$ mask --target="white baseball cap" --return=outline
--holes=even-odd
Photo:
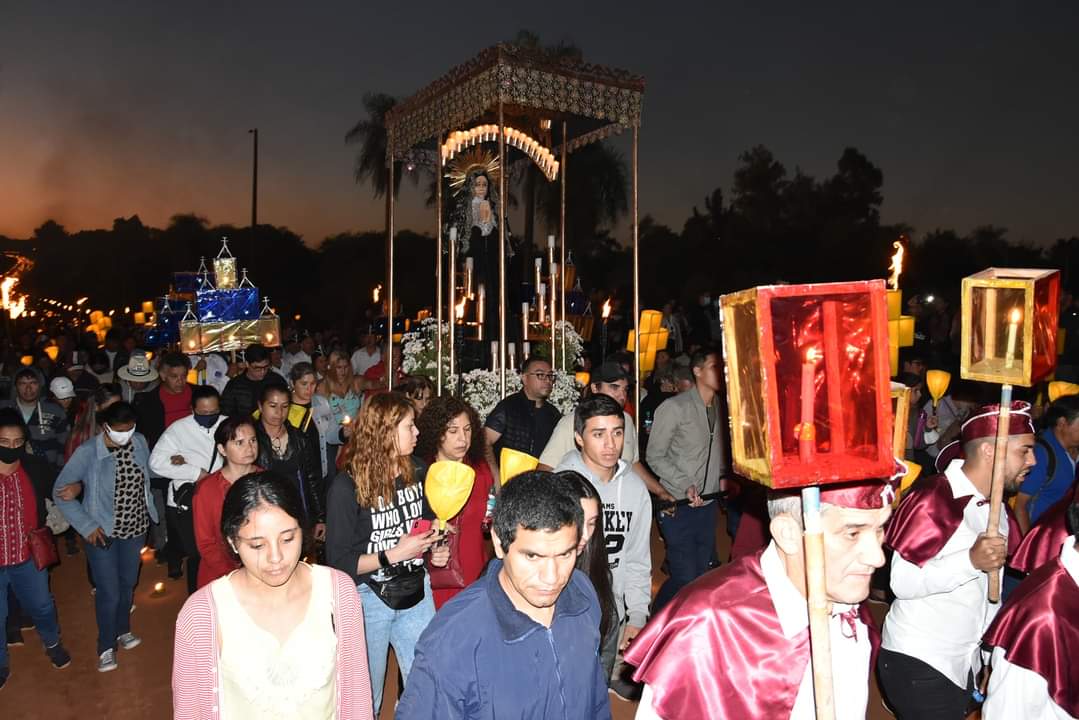
[[[56,377],[50,382],[49,387],[50,391],[54,397],[60,400],[74,398],[76,394],[71,380],[65,377]]]

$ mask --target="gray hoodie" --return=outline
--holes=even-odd
[[[607,482],[600,481],[587,466],[577,449],[566,454],[555,470],[573,470],[584,476],[596,489],[600,497],[602,525],[604,531],[613,585],[613,592],[619,620],[628,617],[628,623],[639,628],[645,624],[651,599],[651,567],[650,544],[651,522],[651,501],[645,484],[625,461],[620,459],[613,478]]]

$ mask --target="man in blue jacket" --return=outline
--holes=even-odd
[[[583,519],[580,501],[569,492],[561,473],[535,471],[517,476],[503,488],[494,512],[492,538],[498,560],[493,560],[486,574],[445,605],[420,637],[405,692],[396,711],[397,720],[469,718],[477,720],[611,718],[607,688],[598,658],[600,610],[590,579],[574,568]]]

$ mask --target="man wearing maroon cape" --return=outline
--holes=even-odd
[[[801,502],[797,492],[773,492],[768,500],[772,541],[766,548],[712,571],[685,587],[647,624],[625,653],[625,662],[638,666],[634,678],[646,684],[636,717],[640,720],[686,720],[705,717],[711,720],[812,720],[815,716],[809,642]],[[821,493],[827,595],[832,604],[830,630],[836,720],[865,720],[871,659],[880,637],[867,610],[860,605],[868,594],[872,572],[884,564],[881,540],[896,492],[893,478],[824,487]]]
[[[982,720],[1075,720],[1079,715],[1079,667],[1074,656],[1079,644],[1079,554],[1076,550],[1076,534],[1079,530],[1079,504],[1071,504],[1067,511],[1070,532],[1054,560],[1039,567],[1018,587],[994,621],[985,637],[985,644],[993,648],[987,698],[982,710]]]
[[[952,460],[943,473],[922,478],[904,497],[888,529],[885,544],[893,550],[890,584],[895,597],[885,621],[878,665],[883,693],[899,720],[960,720],[966,716],[976,677],[981,668],[980,640],[1000,606],[988,601],[988,572],[1000,569],[1019,539],[1020,532],[1011,514],[999,527],[1000,537],[986,537],[999,406],[984,406],[962,425],[963,457]],[[1034,463],[1034,432],[1027,403],[1016,402],[1011,405],[1004,470],[1004,491],[1014,493]]]

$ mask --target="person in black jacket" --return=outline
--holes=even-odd
[[[229,380],[221,396],[221,413],[228,417],[243,417],[252,415],[258,406],[263,388],[268,384],[285,385],[284,379],[276,373],[271,371],[270,351],[264,346],[259,344],[253,344],[245,350],[246,369],[243,373]]]
[[[50,496],[56,470],[43,458],[27,454],[29,431],[19,412],[13,409],[2,409],[0,416],[0,505],[15,508],[15,512],[0,517],[0,523],[16,522],[22,524],[15,528],[0,525],[0,558],[0,615],[15,620],[14,628],[9,627],[8,642],[0,647],[0,689],[4,686],[10,674],[7,644],[22,644],[19,628],[20,605],[31,618],[51,662],[57,670],[70,664],[70,656],[60,641],[60,632],[54,600],[48,585],[48,571],[37,567],[30,550],[29,533],[45,525],[46,513],[45,498]],[[10,594],[17,598],[17,604],[9,605]],[[27,510],[31,504],[35,510],[32,514]],[[9,633],[13,628],[16,637]]]
[[[303,433],[290,425],[287,421],[291,400],[291,393],[286,387],[272,383],[263,386],[259,400],[256,432],[259,448],[256,464],[264,470],[272,470],[285,477],[296,482],[309,520],[313,524],[315,540],[322,541],[325,537],[325,513],[321,487],[321,465],[318,446],[312,447]]]

